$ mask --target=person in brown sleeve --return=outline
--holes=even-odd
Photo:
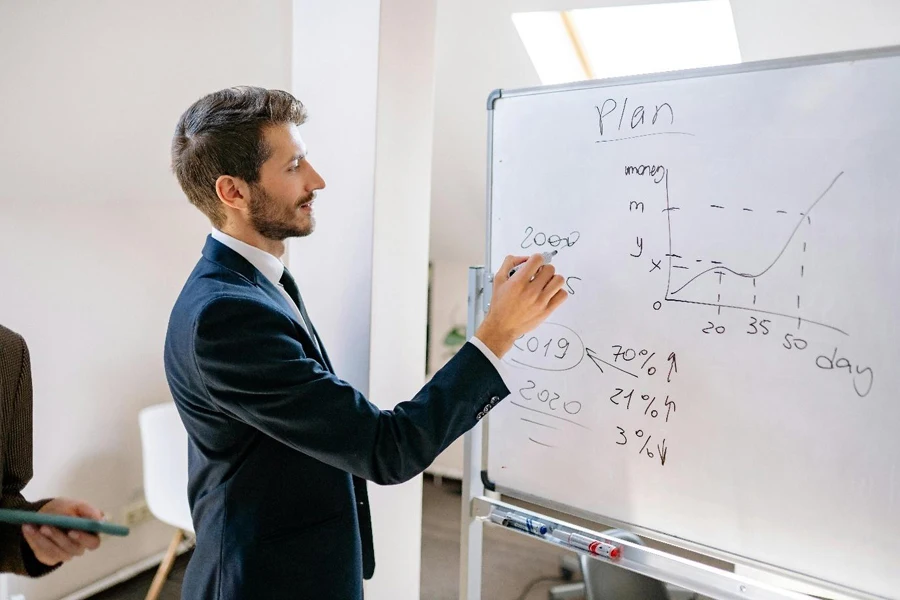
[[[83,502],[62,498],[46,499],[29,503],[20,492],[32,478],[32,383],[28,348],[22,336],[0,325],[0,491],[0,508],[25,510],[102,520],[103,512]],[[65,532],[55,527],[26,525],[20,526],[0,523],[0,571],[35,577],[48,573],[73,557],[82,555],[86,549],[95,550],[101,544],[98,536],[78,531]]]

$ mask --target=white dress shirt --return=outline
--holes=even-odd
[[[298,307],[280,282],[282,275],[287,269],[280,259],[269,253],[239,240],[214,228],[211,233],[213,238],[241,255],[268,279],[279,291],[287,301],[295,316],[318,347],[318,343],[309,326],[303,318]],[[472,336],[469,341],[484,354],[494,367],[509,390],[513,389],[511,379],[508,375],[506,367],[498,357],[476,336]]]

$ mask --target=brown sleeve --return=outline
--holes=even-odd
[[[29,353],[24,338],[0,327],[0,398],[2,413],[0,443],[3,447],[2,468],[2,492],[0,496],[0,507],[4,508],[37,511],[50,500],[29,503],[21,493],[32,477],[32,385]],[[0,524],[0,571],[32,576],[43,575],[56,567],[47,567],[37,560],[24,538],[19,525]]]

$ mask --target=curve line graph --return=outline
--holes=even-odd
[[[726,265],[717,265],[705,270],[691,278],[677,289],[667,294],[670,297],[674,296],[689,286],[695,281],[706,274],[721,270],[727,271],[740,277],[749,279],[758,278],[764,275],[774,267],[784,254],[796,235],[803,222],[809,219],[812,211],[834,186],[844,173],[843,170],[835,177],[826,189],[804,213],[781,250],[772,262],[764,269],[760,272],[755,274],[739,272],[732,269]]]
[[[798,221],[780,250],[771,262],[761,271],[754,273],[739,271],[722,263],[717,263],[713,266],[693,276],[674,290],[670,291],[673,268],[685,268],[672,264],[672,257],[676,256],[672,250],[671,216],[668,192],[668,171],[666,175],[666,211],[669,216],[669,280],[664,301],[670,302],[713,307],[720,309],[731,309],[783,317],[796,320],[799,328],[801,322],[826,328],[840,333],[844,335],[849,335],[846,331],[827,323],[804,318],[797,314],[760,309],[755,306],[743,306],[722,303],[721,298],[716,302],[692,300],[675,296],[690,287],[699,280],[710,274],[717,274],[721,277],[727,272],[744,279],[753,279],[755,288],[756,279],[764,276],[777,265],[791,245],[804,222],[811,224],[810,214],[831,191],[844,174],[843,170],[835,176],[824,190],[801,215]]]

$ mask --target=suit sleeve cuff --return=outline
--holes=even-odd
[[[480,350],[493,366],[503,381],[508,390],[514,389],[511,375],[508,368],[480,339],[473,335],[469,340],[471,344]]]

